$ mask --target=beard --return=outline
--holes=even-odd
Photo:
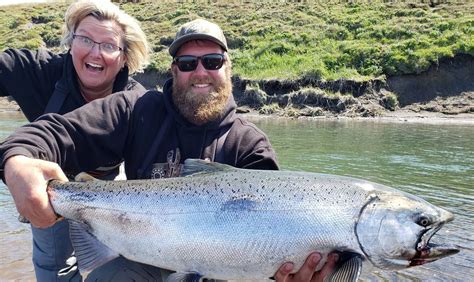
[[[190,79],[187,83],[180,85],[177,82],[176,74],[173,70],[173,82],[172,95],[173,101],[180,114],[184,116],[186,120],[196,125],[202,125],[220,118],[224,115],[228,99],[232,92],[232,87],[230,67],[226,65],[225,78],[223,81],[217,81],[211,77]],[[206,84],[210,83],[214,86],[209,93],[205,94],[198,93],[194,93],[192,89],[192,84]]]

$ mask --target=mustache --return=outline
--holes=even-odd
[[[209,77],[208,77],[206,78],[194,78],[190,79],[188,84],[190,85],[195,84],[215,84],[215,80]]]

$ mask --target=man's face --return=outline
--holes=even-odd
[[[203,67],[201,60],[200,60],[195,70],[188,72],[181,72],[176,65],[172,63],[173,83],[173,102],[183,116],[190,122],[197,125],[201,125],[219,118],[224,112],[227,101],[232,91],[230,62],[226,61],[220,69],[216,70],[208,70]],[[211,41],[203,40],[197,41],[190,41],[184,44],[179,50],[176,56],[190,55],[199,57],[208,54],[223,54],[224,52],[219,45]]]

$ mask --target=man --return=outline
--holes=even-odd
[[[174,77],[164,85],[163,94],[155,91],[118,93],[102,100],[94,101],[79,109],[63,116],[52,114],[43,116],[35,122],[21,128],[0,146],[2,177],[9,188],[19,212],[38,227],[48,227],[56,221],[56,216],[49,202],[46,192],[47,181],[54,178],[67,181],[66,174],[72,175],[124,159],[127,179],[138,179],[179,176],[180,165],[186,158],[201,158],[228,164],[239,168],[256,169],[278,169],[275,154],[266,136],[258,128],[235,113],[236,105],[231,94],[231,62],[225,37],[221,29],[216,25],[204,20],[196,20],[181,26],[169,50],[173,58],[171,69]],[[291,263],[284,264],[275,274],[275,279],[279,281],[321,280],[332,268],[337,258],[334,254],[320,272],[313,272],[321,257],[318,253],[310,254],[306,262],[298,272],[290,275],[293,267]],[[120,267],[114,267],[110,272],[120,273]],[[122,277],[108,275],[107,280]]]

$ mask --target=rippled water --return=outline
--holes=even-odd
[[[31,261],[31,253],[32,249],[31,242],[31,234],[29,225],[20,223],[17,219],[18,215],[11,197],[8,190],[0,180],[0,211],[1,215],[0,220],[0,281],[11,280],[33,280],[34,276],[33,267]],[[9,134],[19,127],[27,122],[23,115],[19,113],[4,113],[0,112],[0,140],[2,140]]]
[[[369,269],[363,271],[363,280],[412,281],[473,281],[474,271],[474,126],[446,124],[439,125],[415,123],[383,123],[371,121],[285,120],[262,119],[254,121],[269,137],[276,151],[283,169],[300,170],[352,176],[377,182],[417,195],[434,204],[445,208],[455,214],[455,220],[444,227],[433,238],[433,242],[454,244],[460,246],[460,253],[433,263],[397,272],[391,272]]]
[[[309,121],[291,120],[260,119],[254,121],[269,137],[277,152],[280,163],[283,169],[319,172],[359,177],[388,185],[419,196],[454,213],[456,219],[444,227],[432,240],[440,243],[445,242],[459,246],[461,250],[459,254],[425,265],[398,272],[390,272],[364,268],[362,279],[372,281],[378,280],[397,281],[466,281],[474,277],[474,191],[474,125],[445,125],[318,120]],[[0,221],[0,281],[8,279],[33,279],[31,260],[31,237],[28,225],[20,224],[17,220],[16,210],[6,187],[0,183],[0,210],[2,214]],[[26,122],[21,115],[6,115],[0,113],[0,141],[16,128]]]

